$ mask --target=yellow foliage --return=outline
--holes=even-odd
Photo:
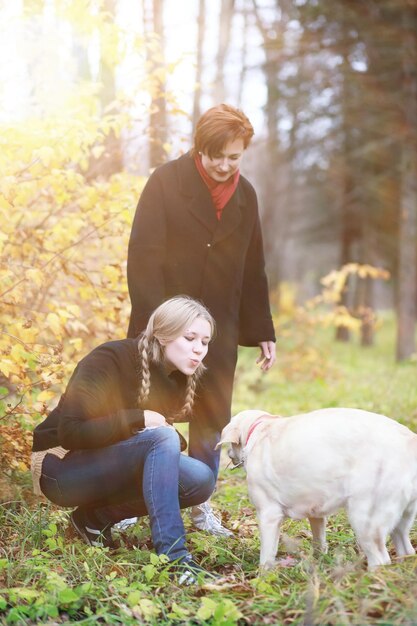
[[[117,112],[117,106],[99,116],[98,86],[81,83],[61,97],[60,106],[51,109],[54,113],[0,125],[0,311],[0,418],[14,424],[27,422],[30,427],[55,404],[77,362],[92,348],[102,342],[125,336],[130,308],[126,280],[126,257],[131,221],[144,180],[123,171],[105,180],[88,178],[88,170],[92,158],[99,159],[103,153],[106,135],[111,132],[118,134],[131,123],[126,111]],[[63,20],[80,17],[77,27],[85,33],[99,32],[106,56],[113,66],[122,53],[118,28],[106,13],[98,10],[85,19],[89,4],[80,0],[56,0],[54,7]],[[26,467],[27,458],[22,455],[8,464],[15,469]],[[11,452],[15,447],[6,430],[0,441]],[[38,12],[41,4],[25,5],[26,15]]]
[[[47,390],[43,390],[45,391],[41,391],[37,397],[37,401],[43,402],[48,401],[55,397],[56,394],[54,392]]]
[[[0,165],[5,175],[2,180],[0,202],[0,287],[1,316],[0,339],[2,387],[9,391],[12,408],[2,407],[3,413],[24,416],[29,419],[39,411],[43,413],[60,392],[76,362],[91,348],[101,342],[126,335],[129,307],[125,269],[130,224],[143,181],[126,173],[117,174],[105,181],[88,181],[77,168],[81,160],[88,157],[91,146],[95,145],[101,124],[86,116],[78,116],[78,124],[73,124],[73,115],[63,115],[62,119],[31,120],[1,129],[2,145]],[[38,391],[45,384],[52,385],[54,389]],[[57,133],[61,137],[59,149],[55,146]],[[13,397],[23,399],[14,406]],[[82,134],[81,119],[87,132]]]
[[[362,279],[368,278],[388,280],[390,275],[387,270],[365,264],[349,263],[337,270],[333,270],[320,280],[324,288],[320,297],[322,302],[331,302],[336,303],[340,302],[348,280],[349,276],[357,274]]]
[[[10,378],[10,380],[12,379],[11,375],[14,374],[20,375],[20,369],[14,362],[9,359],[2,359],[0,363],[0,371],[6,378]]]
[[[45,167],[49,168],[53,161],[55,156],[55,150],[49,146],[44,146],[35,151],[34,156],[35,160],[37,157]]]
[[[15,136],[7,129],[9,137],[16,139],[0,151],[1,166],[7,175],[0,191],[9,198],[0,204],[0,291],[1,313],[0,340],[2,387],[8,389],[12,410],[0,405],[2,413],[23,416],[30,420],[55,402],[76,362],[95,345],[107,340],[125,336],[130,308],[125,275],[127,247],[131,221],[143,181],[126,173],[117,174],[107,181],[88,181],[79,171],[73,172],[82,154],[88,155],[88,146],[80,150],[78,125],[73,128],[70,116],[63,132],[63,120],[59,121],[62,139],[68,149],[46,151],[48,139],[52,145],[56,138],[49,121],[29,120],[15,128]],[[34,173],[34,154],[43,159],[42,169]],[[47,159],[53,159],[53,168],[45,168]],[[87,126],[97,128],[97,124],[90,120]],[[96,136],[90,129],[92,145]],[[14,409],[14,399],[22,398]],[[42,388],[46,383],[51,389]]]
[[[282,282],[277,291],[271,294],[271,303],[278,310],[281,317],[293,317],[301,314],[305,320],[305,315],[309,316],[311,320],[319,321],[325,325],[344,326],[353,330],[360,328],[361,320],[366,315],[370,315],[369,311],[362,310],[354,312],[349,311],[346,307],[340,305],[346,288],[349,277],[356,274],[361,280],[366,278],[387,280],[390,275],[385,269],[364,264],[350,263],[337,270],[333,270],[321,279],[322,289],[321,293],[305,302],[302,308],[296,308],[296,290],[294,284]],[[316,314],[323,306],[329,310],[324,313]]]
[[[38,269],[28,269],[30,270],[26,270],[25,275],[26,278],[29,283],[33,283],[37,286],[40,287],[44,280],[43,272]]]
[[[6,472],[15,469],[22,471],[27,471],[29,462],[32,437],[30,431],[23,429],[19,424],[13,423],[2,424],[0,436],[1,451],[0,460],[0,472]]]
[[[390,276],[388,270],[364,264],[350,263],[330,272],[321,279],[322,289],[318,295],[306,301],[303,306],[296,306],[296,294],[295,285],[283,282],[276,291],[271,294],[271,303],[278,312],[276,323],[280,333],[285,334],[287,331],[288,319],[292,319],[307,332],[309,328],[318,324],[323,326],[344,327],[355,332],[359,331],[364,323],[371,325],[375,330],[380,325],[373,310],[368,307],[360,306],[350,309],[342,304],[342,298],[347,288],[347,282],[350,276],[357,275],[359,279],[378,279],[387,280]]]
[[[56,337],[61,337],[62,333],[62,325],[60,319],[58,315],[54,313],[50,313],[47,315],[46,322],[46,327],[50,329]]]
[[[296,306],[296,289],[294,284],[285,281],[280,283],[279,290],[277,294],[271,294],[271,303],[279,306],[280,313],[284,315],[290,315],[294,314]]]

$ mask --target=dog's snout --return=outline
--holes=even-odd
[[[240,452],[241,452],[240,446],[236,446],[235,444],[232,444],[228,449],[227,453],[230,459],[235,466],[236,466],[240,465],[242,461]]]

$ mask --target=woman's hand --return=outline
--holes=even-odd
[[[161,414],[155,411],[149,410],[144,410],[144,419],[145,427],[148,428],[148,427],[153,428],[163,426],[168,426],[165,417]]]
[[[259,343],[260,351],[260,355],[256,361],[257,364],[260,364],[261,371],[267,371],[272,367],[276,360],[276,351],[275,342],[269,341],[264,341]]]

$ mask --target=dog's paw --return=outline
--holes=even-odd
[[[276,567],[292,567],[297,566],[298,562],[294,557],[290,556],[286,556],[276,561]]]
[[[293,567],[299,563],[294,557],[290,556],[286,556],[279,559],[274,559],[273,561],[269,561],[261,565],[260,565],[259,569],[260,573],[267,573],[274,569],[279,568]]]

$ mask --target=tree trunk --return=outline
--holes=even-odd
[[[352,246],[355,236],[355,227],[357,228],[355,213],[352,200],[353,194],[354,179],[352,157],[353,144],[351,128],[349,122],[350,110],[353,104],[350,77],[349,49],[347,47],[347,37],[343,44],[343,63],[342,67],[343,81],[342,96],[343,136],[341,160],[342,162],[342,188],[341,209],[340,254],[340,266],[343,266],[352,261]],[[334,338],[338,341],[348,342],[350,339],[350,331],[348,327],[340,324],[336,329]],[[349,285],[353,282],[348,275],[346,282],[341,298],[341,304],[348,308],[348,297]],[[346,25],[342,21],[342,26],[346,29]]]
[[[167,119],[165,93],[166,89],[165,84],[164,34],[163,17],[163,0],[152,0],[150,9],[147,2],[143,0],[144,31],[146,43],[146,54],[150,87],[152,96],[149,117],[149,165],[152,170],[166,160],[164,145],[167,140]]]
[[[240,109],[242,107],[243,95],[246,79],[247,70],[248,48],[247,44],[248,36],[248,28],[249,24],[248,19],[248,12],[245,8],[242,12],[244,23],[242,35],[241,40],[241,71],[238,88],[237,97],[236,96],[237,105]]]
[[[374,344],[374,330],[375,324],[374,307],[374,279],[368,276],[362,278],[358,276],[358,289],[359,295],[357,305],[358,314],[361,320],[361,345],[365,347],[370,346]],[[377,266],[376,251],[376,239],[374,226],[372,222],[371,215],[366,214],[363,224],[363,230],[361,240],[361,263],[373,266]]]
[[[203,52],[204,38],[206,26],[205,5],[205,0],[199,0],[198,26],[197,33],[197,46],[196,69],[196,86],[194,91],[193,104],[193,121],[192,126],[194,131],[197,123],[201,115],[201,105],[200,103],[202,91],[201,86],[202,86],[203,66]]]
[[[402,181],[401,188],[399,247],[398,294],[397,358],[398,361],[409,358],[416,351],[415,331],[417,290],[416,269],[417,255],[416,251],[417,233],[417,161],[416,157],[417,135],[417,81],[416,70],[417,62],[416,31],[416,9],[410,4],[403,10],[403,95],[404,109],[403,109],[405,133],[403,145],[401,168]]]
[[[226,94],[224,74],[224,69],[226,57],[229,46],[232,21],[234,9],[234,0],[222,0],[221,4],[221,8],[219,16],[219,39],[216,63],[216,74],[214,91],[213,96],[216,105],[225,101]]]
[[[287,193],[292,183],[284,183],[281,149],[278,132],[278,109],[280,98],[280,93],[277,76],[281,51],[279,44],[280,38],[278,33],[282,33],[285,28],[285,22],[276,15],[271,23],[264,21],[261,14],[261,10],[256,0],[252,0],[254,16],[258,30],[262,37],[265,57],[265,61],[262,68],[267,89],[267,96],[265,108],[267,131],[267,138],[262,155],[263,198],[262,207],[262,220],[264,227],[264,243],[265,255],[268,260],[268,275],[270,287],[279,293],[279,285],[282,279],[282,266],[289,213]]]
[[[98,158],[90,154],[88,170],[85,177],[90,181],[99,178],[107,179],[112,175],[123,170],[123,153],[121,137],[116,135],[113,130],[109,130],[103,140],[104,151]],[[110,112],[109,108],[116,98],[116,89],[114,68],[110,66],[100,57],[99,72],[99,80],[102,86],[100,93],[100,103],[101,113]],[[80,70],[86,71],[90,72],[87,52],[87,48],[82,49],[78,45],[78,52],[77,56]],[[115,20],[116,7],[115,0],[104,0],[103,5],[103,9],[112,16],[112,19]],[[119,110],[112,109],[116,114]]]

